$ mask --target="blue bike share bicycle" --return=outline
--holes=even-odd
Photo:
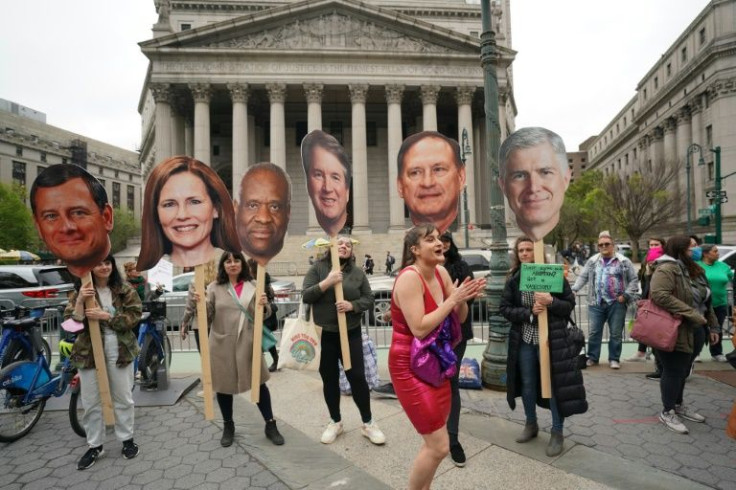
[[[0,339],[0,368],[21,360],[35,360],[37,352],[33,347],[31,339],[27,332],[32,327],[36,326],[40,327],[40,319],[44,312],[44,308],[38,308],[34,309],[18,306],[13,309],[6,310],[0,308],[2,331]],[[51,354],[49,343],[41,337],[41,348],[48,359]]]
[[[166,316],[166,303],[159,301],[143,301],[143,313],[139,324],[138,341],[140,352],[135,361],[135,371],[140,373],[140,384],[142,389],[165,389],[165,376],[163,372],[168,370],[171,364],[171,344],[167,332],[169,322]]]
[[[64,358],[59,373],[51,373],[46,355],[43,351],[41,330],[37,323],[24,326],[34,349],[38,354],[35,361],[18,361],[0,369],[0,442],[12,442],[21,438],[30,432],[42,415],[47,401],[52,396],[59,397],[63,395],[70,384],[76,384],[78,397],[79,383],[75,368],[71,365],[69,357],[73,343],[67,340],[59,340],[59,351]],[[70,405],[69,416],[72,427],[77,434],[84,435],[84,431],[79,422],[77,410],[72,411]]]

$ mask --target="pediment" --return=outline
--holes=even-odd
[[[338,51],[444,54],[466,54],[478,56],[478,40],[462,34],[404,15],[392,10],[373,6],[351,0],[307,0],[287,6],[275,8],[185,32],[161,37],[141,44],[144,50],[161,48],[190,49],[202,48],[232,50],[281,50]]]

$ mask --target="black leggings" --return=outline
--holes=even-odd
[[[679,351],[668,352],[664,351],[657,351],[662,365],[662,372],[660,380],[661,397],[664,411],[669,411],[675,408],[676,405],[682,405],[685,382],[689,374],[694,359],[698,354],[703,345],[705,336],[703,328],[699,327],[693,329],[694,337],[694,349],[693,353],[687,353]]]
[[[260,401],[256,404],[265,421],[273,420],[273,416],[271,403],[270,392],[265,383],[260,385]],[[218,393],[216,395],[219,407],[223,417],[223,421],[230,422],[233,420],[233,394]]]
[[[461,407],[461,402],[459,388],[459,380],[460,368],[467,344],[467,340],[463,339],[454,349],[457,359],[456,365],[457,369],[456,374],[450,379],[451,391],[451,408],[447,423],[447,429],[449,436],[451,445],[458,443],[459,422]]]
[[[319,371],[323,382],[323,394],[331,417],[334,422],[341,422],[340,403],[339,374],[338,362],[341,358],[341,349],[339,333],[323,331],[321,339],[321,355]],[[346,372],[347,379],[351,387],[353,399],[360,412],[363,423],[371,422],[372,416],[370,406],[370,391],[365,375],[361,330],[359,327],[348,331],[348,337],[352,368]]]

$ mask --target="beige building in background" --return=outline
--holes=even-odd
[[[318,127],[336,136],[351,156],[353,174],[348,225],[355,234],[386,234],[405,230],[411,223],[396,189],[396,155],[404,137],[423,130],[436,130],[460,141],[463,128],[468,130],[471,152],[467,157],[467,193],[474,233],[481,235],[488,226],[490,177],[484,161],[483,73],[480,63],[481,10],[478,0],[371,0],[235,1],[201,0],[197,2],[157,0],[159,22],[153,26],[153,38],[139,44],[150,61],[139,104],[142,121],[141,162],[144,178],[157,163],[174,154],[188,154],[211,165],[229,186],[239,182],[248,165],[267,160],[287,169],[294,189],[289,234],[322,233],[308,200],[299,151],[302,137]],[[498,44],[499,115],[502,140],[513,130],[516,115],[511,70],[515,52],[511,50],[510,0],[499,0],[493,5],[493,23]]]
[[[595,139],[589,150],[590,167],[608,174],[615,173],[630,174],[654,162],[665,160],[682,167],[673,189],[684,196],[687,188],[686,162],[688,149],[693,142],[703,147],[704,166],[698,166],[699,153],[692,154],[690,175],[693,231],[700,235],[714,233],[713,219],[709,227],[697,226],[699,210],[708,208],[712,201],[705,195],[715,187],[715,169],[714,154],[709,149],[721,146],[721,176],[736,172],[736,22],[736,0],[712,0],[660,58],[639,83],[634,96]],[[729,191],[729,201],[722,205],[723,243],[736,243],[736,191]],[[668,235],[686,231],[686,210],[682,216]],[[736,190],[736,174],[722,182],[722,190]]]
[[[75,163],[83,166],[103,183],[107,191],[109,201],[114,207],[131,210],[137,218],[141,215],[141,176],[138,153],[126,150],[47,124],[45,114],[10,101],[0,99],[0,182],[7,184],[18,184],[24,186],[28,191],[39,172],[50,165],[64,163]]]

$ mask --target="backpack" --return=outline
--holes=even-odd
[[[394,265],[395,261],[395,258],[393,256],[389,255],[388,260],[389,264]]]

